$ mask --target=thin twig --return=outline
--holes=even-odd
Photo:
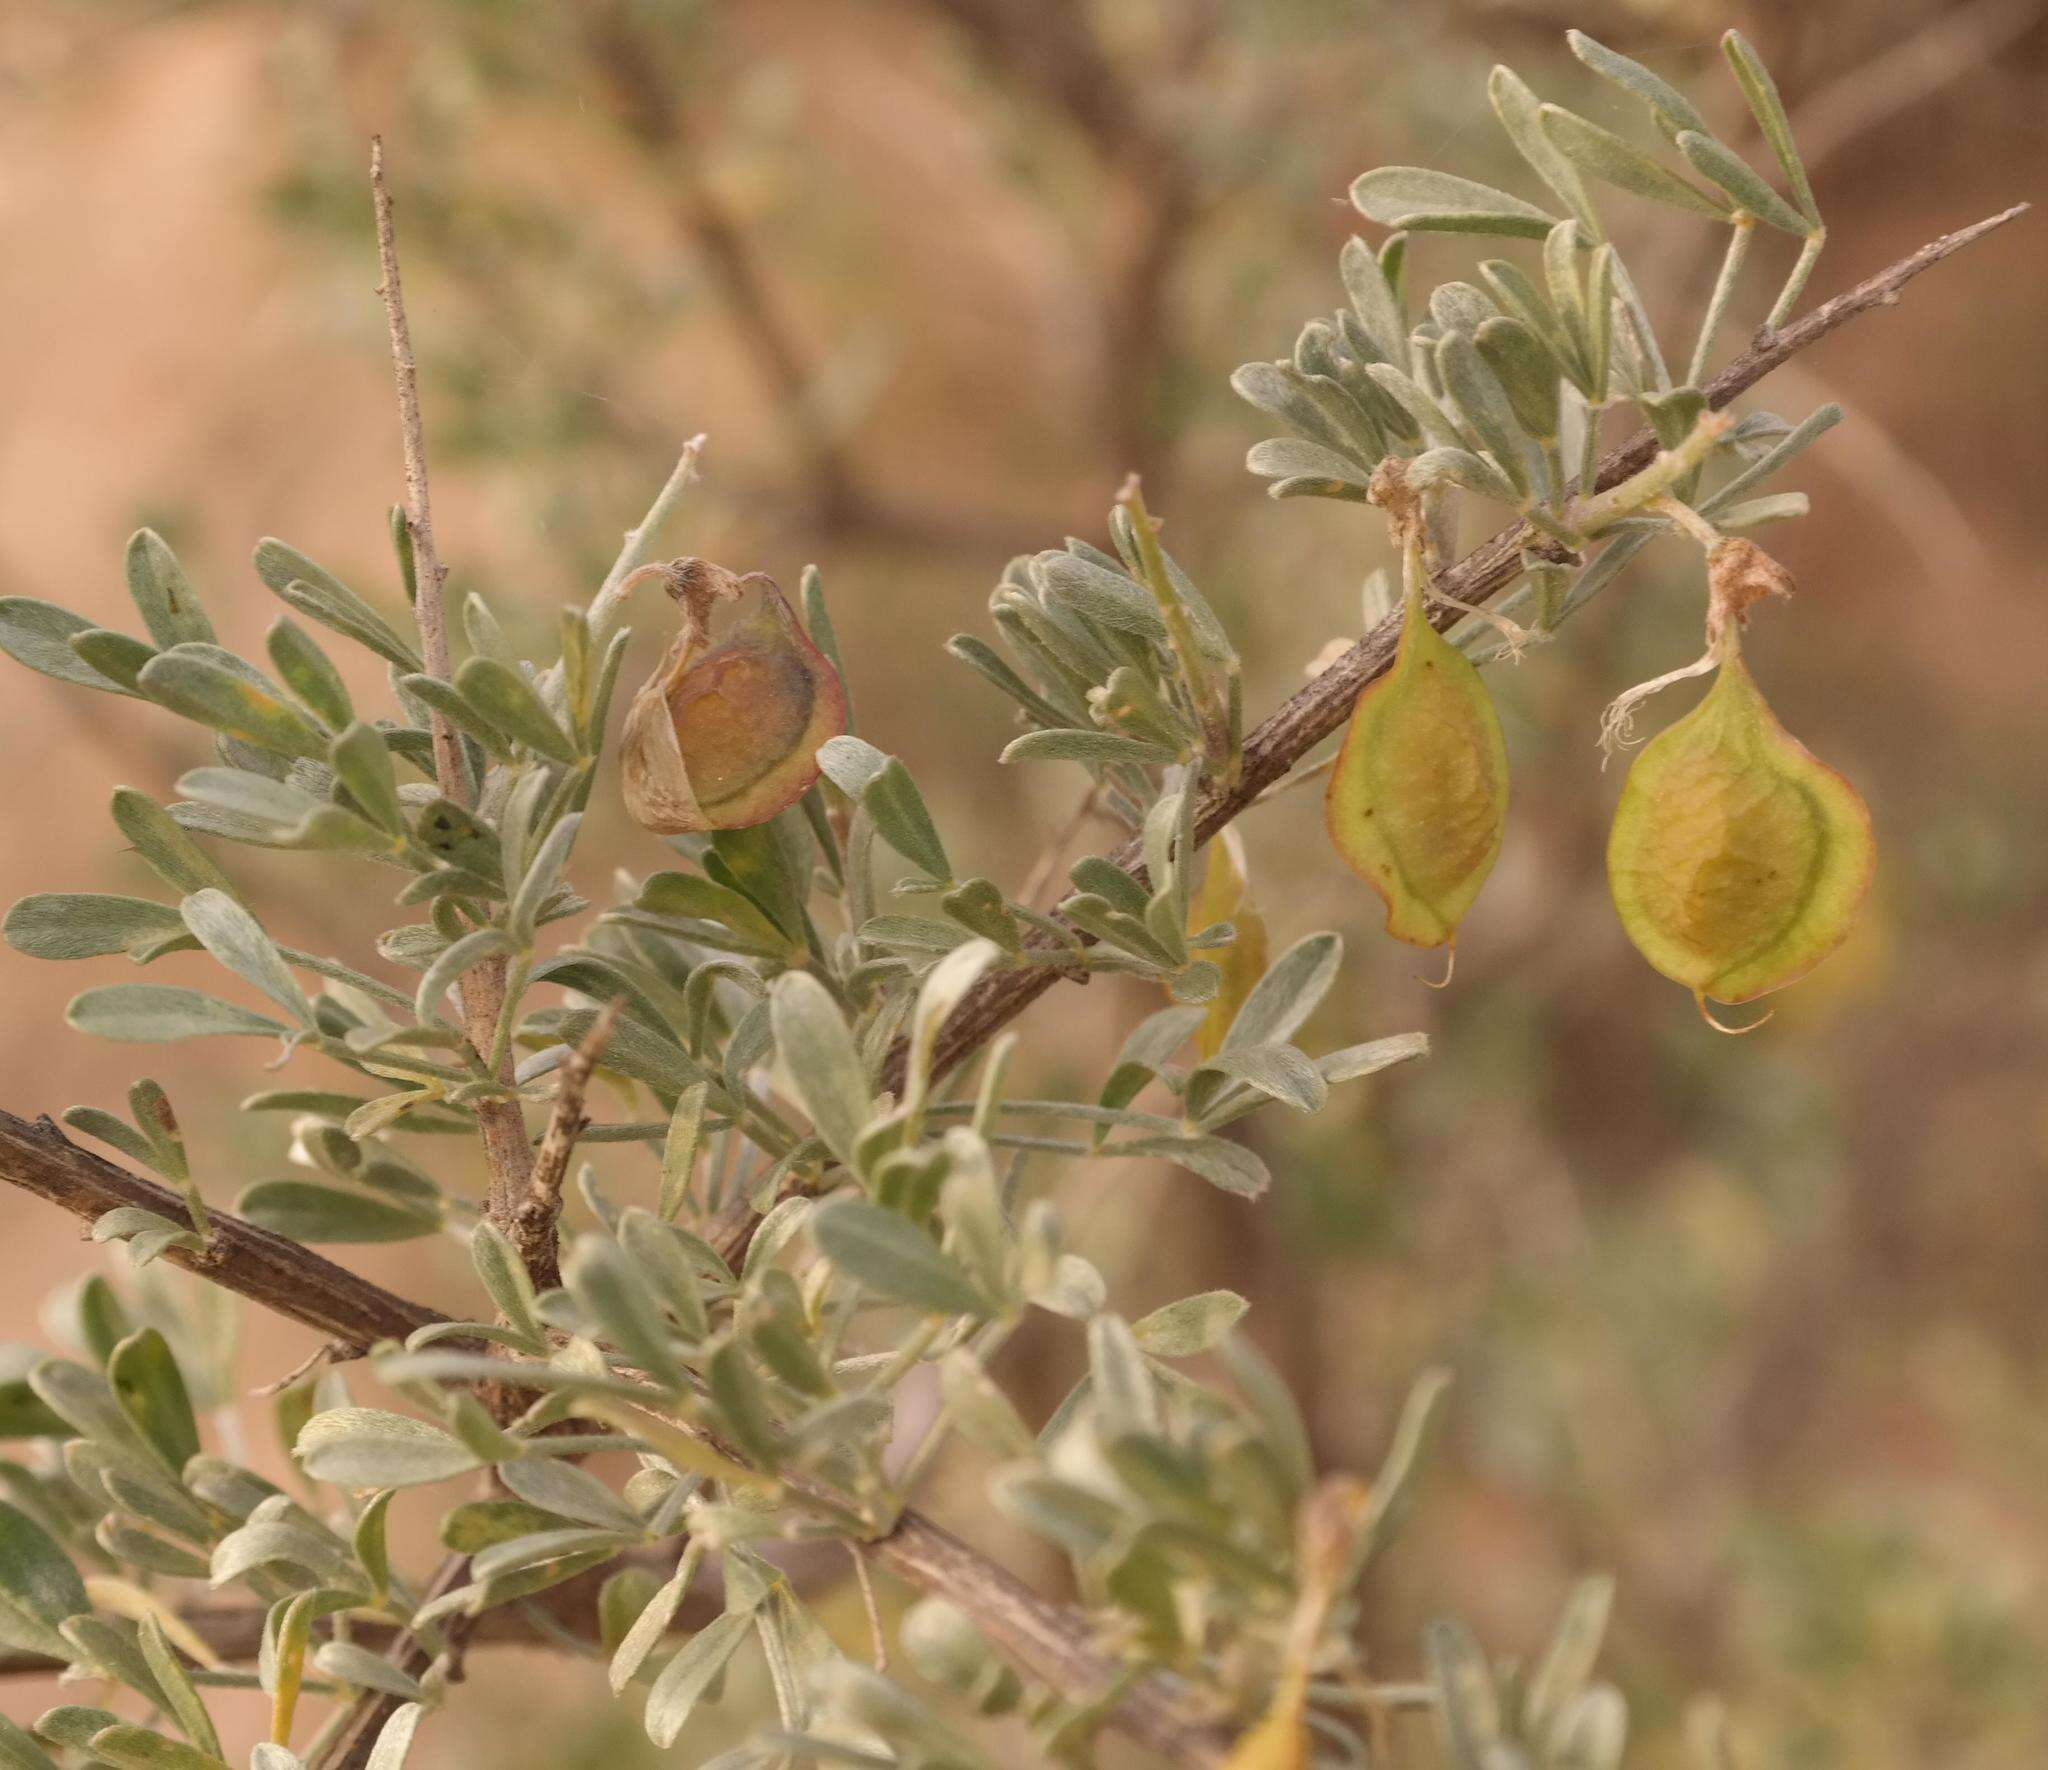
[[[383,301],[392,352],[406,487],[406,520],[415,563],[414,613],[426,672],[442,680],[451,676],[444,595],[446,573],[435,545],[416,362],[404,303],[391,195],[385,173],[382,140],[373,137],[370,170]],[[498,1060],[497,1079],[508,1091],[498,1098],[477,1100],[474,1109],[489,1171],[486,1217],[509,1233],[533,1163],[522,1110],[511,1088],[509,1051]],[[398,1704],[390,1693],[364,1692],[313,1757],[310,1770],[359,1770],[368,1760],[383,1722]],[[500,955],[474,967],[457,982],[466,1032],[472,1050],[485,1062],[491,1059],[507,993],[507,961]],[[460,738],[438,710],[431,714],[436,781],[443,796],[461,806],[474,803],[473,787]],[[408,1634],[395,1643],[388,1657],[403,1671],[416,1678],[430,1662],[426,1647]],[[466,1575],[466,1558],[450,1557],[435,1577],[436,1590],[452,1589]],[[485,1400],[505,1423],[521,1398],[485,1389]],[[446,1633],[458,1649],[474,1619],[458,1619]]]
[[[414,609],[426,674],[446,680],[451,673],[443,594],[446,572],[439,559],[434,535],[416,362],[403,297],[392,202],[385,171],[381,136],[372,138],[370,171],[380,272],[377,291],[383,303],[392,354],[400,418],[406,497],[405,514],[414,558],[416,590]],[[458,735],[443,713],[433,710],[431,720],[437,782],[443,795],[460,803],[468,800],[466,771]]]
[[[626,597],[625,580],[647,562],[655,540],[681,500],[683,492],[697,477],[697,465],[708,438],[702,432],[686,441],[673,472],[638,525],[625,533],[620,551],[587,611],[595,645],[605,643]]]
[[[401,1299],[295,1242],[218,1209],[211,1212],[210,1236],[202,1249],[172,1246],[161,1258],[314,1328],[345,1349],[343,1356],[361,1356],[379,1341],[403,1339],[418,1328],[445,1319],[437,1312]],[[116,1208],[135,1207],[151,1211],[184,1228],[191,1220],[181,1193],[132,1173],[75,1144],[47,1116],[31,1122],[0,1109],[0,1179],[92,1224]]]
[[[1099,783],[1090,785],[1073,810],[1039,856],[1018,895],[1018,901],[1034,909],[1044,908],[1039,899],[1058,876],[1069,852],[1084,826],[1097,809],[1100,791]]]
[[[251,1397],[261,1399],[275,1396],[294,1386],[330,1360],[340,1362],[359,1355],[358,1350],[341,1341],[329,1340],[318,1346],[295,1366],[281,1376],[260,1385],[250,1391]]]
[[[871,1635],[873,1668],[878,1673],[887,1674],[889,1662],[886,1634],[877,1598],[863,1548],[858,1542],[848,1538],[846,1546],[852,1564]]]
[[[416,363],[403,298],[392,205],[380,137],[372,140],[371,179],[381,277],[378,291],[384,303],[393,358],[407,494],[406,516],[415,558],[417,590],[413,609],[427,673],[445,679],[450,673],[443,590],[446,575],[435,546]],[[475,1111],[490,1173],[487,1211],[500,1227],[507,1227],[530,1170],[532,1156],[519,1103],[508,1095],[476,1102]],[[502,956],[485,960],[465,974],[458,984],[467,1036],[480,1059],[491,1054],[506,992],[507,963]],[[439,712],[432,713],[432,724],[437,783],[443,795],[459,805],[474,802],[458,736]],[[511,1077],[508,1053],[497,1079],[509,1089]]]
[[[625,1003],[623,995],[608,1002],[584,1038],[560,1068],[551,1112],[522,1198],[511,1219],[510,1234],[528,1272],[540,1289],[560,1284],[556,1228],[561,1209],[563,1188],[575,1147],[588,1122],[583,1110],[590,1077]]]

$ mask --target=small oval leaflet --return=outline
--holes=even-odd
[[[812,642],[777,586],[762,573],[740,577],[699,559],[642,570],[660,574],[683,609],[683,624],[660,664],[632,701],[621,739],[622,784],[629,812],[643,827],[664,834],[749,827],[766,821],[799,799],[818,778],[817,748],[846,729],[846,697],[838,672]],[[755,606],[714,643],[709,629],[713,605],[736,600],[749,588],[759,591]]]
[[[1326,827],[1339,855],[1388,903],[1387,932],[1421,948],[1454,944],[1457,928],[1491,871],[1502,841],[1508,793],[1505,750],[1498,717],[1473,665],[1433,629],[1423,605],[1418,561],[1412,572],[1399,649],[1391,670],[1364,690],[1357,702],[1325,796]]]
[[[1612,827],[1607,858],[1611,896],[1630,939],[1657,970],[1690,989],[1700,1002],[1745,1003],[1795,981],[1841,944],[1850,930],[1872,874],[1874,847],[1868,810],[1847,779],[1815,758],[1778,723],[1738,654],[1729,654],[1700,704],[1647,745],[1630,769]]]

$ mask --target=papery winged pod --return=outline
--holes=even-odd
[[[1705,1015],[1708,998],[1735,1005],[1795,982],[1843,942],[1851,928],[1873,871],[1874,845],[1868,809],[1845,777],[1815,758],[1779,724],[1741,658],[1738,639],[1745,607],[1759,595],[1789,590],[1789,578],[1751,542],[1724,538],[1710,553],[1709,651],[1699,665],[1715,669],[1715,682],[1699,705],[1648,744],[1629,770],[1606,853],[1611,894],[1630,940],[1658,971],[1691,990]]]
[[[1456,929],[1492,870],[1502,842],[1508,793],[1506,755],[1497,714],[1474,666],[1436,631],[1427,614],[1420,535],[1412,526],[1404,550],[1405,616],[1393,667],[1360,694],[1325,795],[1326,827],[1339,855],[1387,902],[1387,932],[1423,948],[1455,943]]]
[[[622,788],[629,813],[645,828],[663,834],[738,828],[763,823],[799,799],[819,777],[818,746],[845,731],[847,702],[838,671],[812,642],[776,584],[761,572],[738,576],[699,558],[641,569],[660,576],[682,610],[682,625],[655,671],[632,699],[621,737]],[[751,591],[757,598],[714,643],[710,619],[717,605],[743,600]]]

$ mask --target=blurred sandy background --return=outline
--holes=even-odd
[[[1486,68],[1507,59],[1545,94],[1634,127],[1561,51],[1570,24],[1650,61],[1748,140],[1713,40],[1731,22],[1757,40],[1801,123],[1832,234],[1816,296],[2040,186],[2048,35],[2025,4],[1273,0],[828,0],[190,4],[7,0],[0,39],[0,585],[127,625],[119,548],[146,521],[176,545],[230,643],[253,650],[276,608],[246,565],[254,540],[277,533],[383,599],[396,596],[382,522],[400,482],[362,171],[374,128],[393,154],[444,558],[539,639],[562,600],[585,595],[691,432],[710,432],[709,472],[672,541],[747,569],[823,565],[866,736],[912,763],[958,855],[1014,883],[1079,793],[1058,771],[999,772],[1004,708],[943,654],[1013,552],[1095,535],[1122,472],[1140,466],[1175,550],[1235,624],[1259,714],[1331,635],[1356,631],[1359,580],[1384,554],[1367,512],[1267,501],[1240,461],[1268,426],[1225,386],[1236,362],[1284,353],[1300,320],[1335,303],[1347,180],[1373,163],[1415,160],[1527,188],[1483,105]],[[1439,1360],[1461,1376],[1445,1460],[1372,1608],[1389,1674],[1411,1667],[1420,1620],[1456,1607],[1501,1651],[1534,1649],[1575,1570],[1609,1567],[1622,1583],[1612,1652],[1651,1764],[1669,1763],[1685,1696],[1724,1691],[1764,1765],[2008,1767],[2048,1755],[2048,1106],[2048,842],[2040,489],[2048,462],[2042,223],[2027,220],[1914,285],[1900,311],[1859,321],[1751,399],[1794,416],[1835,397],[1850,419],[1783,482],[1813,494],[1813,518],[1775,535],[1803,593],[1759,622],[1751,657],[1783,719],[1871,800],[1883,859],[1863,933],[1751,1040],[1716,1039],[1627,946],[1605,901],[1599,854],[1620,771],[1600,773],[1592,735],[1607,696],[1692,655],[1700,596],[1676,548],[1495,684],[1507,721],[1518,795],[1503,863],[1463,934],[1456,988],[1438,997],[1321,843],[1314,793],[1257,812],[1242,826],[1275,940],[1338,926],[1351,951],[1325,1043],[1426,1026],[1438,1051],[1298,1129],[1276,1110],[1252,1122],[1281,1180],[1256,1210],[1176,1177],[1094,1169],[1074,1208],[1133,1310],[1214,1284],[1252,1295],[1251,1328],[1298,1382],[1328,1461],[1371,1467],[1406,1383]],[[33,889],[144,889],[104,813],[114,781],[166,792],[200,749],[134,705],[70,692],[6,665],[0,901]],[[64,1000],[123,962],[60,969],[0,951],[2,1102],[22,1113],[115,1102],[141,1060],[172,1088],[220,1200],[282,1155],[232,1110],[263,1078],[253,1046],[104,1047],[61,1027]],[[478,1664],[480,1738],[424,1737],[430,1765],[637,1763],[635,1717],[566,1661]],[[279,938],[346,953],[401,917],[373,891],[311,888],[306,866],[235,853]],[[38,1298],[93,1259],[63,1222],[0,1199],[0,1336],[35,1338]],[[1608,203],[1660,316],[1694,311],[1719,245],[1618,196]],[[1105,983],[1035,1010],[1026,1047],[1055,1082],[1149,1006]],[[457,1253],[343,1254],[445,1304],[465,1296]],[[1074,1348],[1051,1333],[1020,1347],[1012,1375],[1040,1412],[1065,1389]],[[657,860],[614,816],[578,859],[585,880]],[[265,1322],[246,1356],[251,1383],[279,1374],[310,1342]],[[1472,261],[1454,241],[1417,250],[1432,282]],[[0,1702],[26,1717],[53,1698],[15,1685]],[[965,1479],[949,1507],[988,1535]]]

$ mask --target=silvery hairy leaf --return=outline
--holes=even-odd
[[[364,1407],[343,1407],[314,1415],[300,1432],[293,1454],[312,1478],[354,1488],[396,1488],[442,1481],[479,1467],[476,1455],[441,1428],[416,1418]]]

